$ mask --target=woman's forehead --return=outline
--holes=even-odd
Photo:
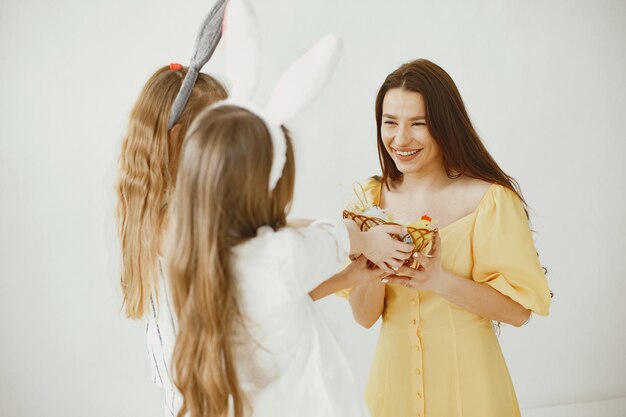
[[[389,90],[385,95],[383,102],[383,115],[398,117],[410,117],[423,116],[425,107],[422,95],[416,92],[408,91],[399,88],[395,88]]]

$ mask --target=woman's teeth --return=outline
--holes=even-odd
[[[418,151],[418,150],[402,152],[404,151],[398,151],[396,150],[397,153],[402,156],[408,156],[416,154]]]

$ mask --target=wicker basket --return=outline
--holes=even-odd
[[[431,243],[433,231],[426,228],[416,228],[408,226],[406,227],[407,233],[402,236],[398,235],[392,235],[392,237],[404,242],[413,244],[414,248],[411,254],[412,255],[425,249]],[[384,224],[395,225],[401,225],[393,222],[388,222],[382,219],[374,217],[370,217],[352,212],[344,209],[343,214],[343,218],[353,220],[359,227],[360,231],[366,231],[375,226]],[[410,256],[404,263],[417,269],[419,267],[419,263],[415,262],[413,256]]]

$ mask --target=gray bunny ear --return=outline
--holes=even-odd
[[[213,7],[202,23],[196,40],[195,47],[187,73],[184,79],[180,90],[173,103],[168,123],[168,131],[178,121],[187,103],[198,76],[199,72],[213,54],[221,38],[222,30],[222,25],[226,3],[226,0],[217,0]]]

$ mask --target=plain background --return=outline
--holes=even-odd
[[[354,182],[378,173],[373,102],[378,87],[388,72],[414,58],[425,57],[443,66],[457,83],[476,128],[498,163],[519,181],[530,206],[537,245],[555,295],[550,318],[536,318],[520,329],[504,326],[500,339],[523,410],[626,397],[626,337],[624,332],[626,281],[626,185],[624,117],[626,110],[626,1],[539,1],[257,0],[255,4],[262,35],[262,75],[257,100],[264,103],[274,82],[291,61],[322,35],[331,31],[344,38],[344,55],[326,91],[290,125],[297,144],[297,189],[292,215],[298,217],[338,217]],[[69,0],[46,1],[4,0],[0,1],[0,275],[0,416],[161,416],[161,393],[150,384],[143,323],[126,320],[121,312],[118,270],[119,259],[113,214],[116,163],[130,108],[144,82],[155,69],[170,62],[188,63],[199,23],[213,1],[119,0],[101,1]],[[320,303],[348,356],[359,384],[364,386],[378,330],[358,328],[345,301],[333,296]],[[220,76],[222,62],[221,47],[204,71]],[[607,412],[623,415],[624,400]]]

